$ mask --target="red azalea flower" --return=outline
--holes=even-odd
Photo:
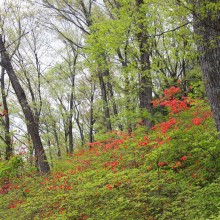
[[[195,119],[194,117],[191,121],[193,124],[197,126],[201,124],[202,120],[201,118],[197,117]]]
[[[176,166],[179,167],[183,166],[182,165],[182,163],[180,162],[176,162]]]
[[[113,188],[114,187],[109,184],[107,184],[106,187],[107,189],[112,190]]]
[[[186,155],[183,156],[183,158],[182,156],[180,160],[182,161],[186,161],[187,159]]]
[[[162,167],[168,165],[168,162],[160,162],[159,161],[158,166]]]
[[[17,205],[15,204],[11,204],[7,207],[10,209],[16,208]]]
[[[164,162],[160,162],[159,161],[158,166],[162,167],[166,164]]]
[[[154,126],[150,129],[152,130],[156,130],[156,126]]]

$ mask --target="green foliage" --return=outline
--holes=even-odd
[[[15,177],[16,173],[17,175],[19,171],[24,164],[23,160],[21,156],[16,155],[16,156],[11,157],[9,161],[4,161],[6,162],[2,161],[2,163],[0,160],[0,178],[2,179],[11,177]]]

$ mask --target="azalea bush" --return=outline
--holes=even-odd
[[[162,117],[163,121],[156,120],[152,130],[146,130],[141,121],[137,122],[136,129],[132,132],[113,131],[96,137],[96,142],[88,143],[86,148],[77,151],[74,155],[55,162],[53,171],[50,175],[41,177],[31,172],[24,173],[16,178],[11,178],[10,183],[11,185],[7,191],[2,191],[4,184],[0,192],[0,215],[4,219],[75,219],[79,220],[88,219],[152,219],[217,219],[219,215],[220,201],[220,143],[215,128],[211,112],[206,101],[181,96],[181,89],[174,87],[165,91],[162,97],[153,102],[154,108],[163,107],[168,113]]]

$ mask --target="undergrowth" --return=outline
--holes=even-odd
[[[203,219],[220,219],[220,144],[211,113],[207,104],[204,100],[194,99],[183,97],[179,98],[179,89],[174,87],[164,93],[162,98],[154,101],[154,106],[157,111],[157,122],[151,130],[147,130],[140,120],[133,133],[114,131],[99,135],[97,141],[88,144],[87,148],[79,150],[71,157],[67,157],[60,160],[54,161],[54,168],[50,175],[42,177],[33,172],[17,158],[14,162],[1,163],[0,168],[1,181],[0,196],[0,219],[5,220],[15,219],[19,220],[34,219],[72,219],[81,220],[85,219],[102,220],[132,220],[141,219],[153,220],[172,219],[176,220]],[[165,108],[170,112],[166,115],[160,114],[160,110]]]

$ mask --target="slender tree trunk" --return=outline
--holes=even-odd
[[[74,101],[74,97],[75,81],[75,71],[78,55],[79,54],[75,54],[73,64],[73,69],[72,71],[71,66],[69,62],[69,67],[71,74],[71,91],[69,105],[70,103],[69,115],[69,119],[68,123],[69,129],[68,127],[69,135],[69,153],[72,154],[73,154],[74,143],[73,134],[73,115]],[[73,54],[75,51],[73,47],[73,49]]]
[[[10,130],[10,123],[8,109],[7,101],[7,97],[5,89],[5,70],[6,69],[2,68],[1,77],[1,90],[3,106],[6,113],[4,116],[5,120],[4,124],[5,140],[6,148],[5,159],[8,160],[9,160],[12,155],[13,155],[13,151],[11,139]]]
[[[84,125],[80,124],[79,116],[78,116],[75,118],[76,122],[76,123],[78,127],[80,135],[81,141],[81,146],[83,146],[85,142],[84,134],[83,130],[83,126]]]
[[[201,42],[197,42],[197,44],[199,55],[200,63],[204,78],[207,96],[209,100],[213,114],[216,127],[218,132],[220,132],[220,37],[219,39],[220,33],[220,10],[216,11],[215,12],[204,7],[203,1],[200,0],[196,1],[192,0],[191,2],[194,3],[196,14],[194,14],[194,29],[196,34],[202,38]],[[217,4],[219,0],[209,0],[205,2],[207,3]],[[200,10],[206,10],[202,12],[205,16],[201,18]]]
[[[33,167],[33,164],[35,160],[34,150],[32,141],[31,140],[30,134],[28,132],[27,134],[27,138],[26,136],[27,140],[27,145],[29,153],[29,161],[28,161],[31,167],[32,165]]]
[[[140,12],[140,19],[139,30],[140,30],[137,34],[138,42],[139,40],[140,60],[141,69],[140,78],[140,87],[139,96],[140,104],[140,108],[145,109],[147,109],[149,113],[153,114],[152,99],[152,79],[150,73],[151,66],[150,65],[150,47],[149,42],[146,31],[146,25],[148,25],[144,23],[144,18],[146,15]],[[152,128],[152,123],[151,119],[142,118],[145,124],[148,128]],[[136,0],[136,5],[139,9],[144,2],[143,0]]]
[[[106,129],[106,131],[111,131],[112,129],[110,118],[110,112],[108,104],[107,94],[106,89],[106,85],[104,81],[103,74],[104,73],[99,73],[98,76],[101,90],[101,94],[103,103],[103,107],[104,111],[105,119],[104,118],[105,122],[104,122]]]
[[[73,154],[73,149],[74,145],[73,140],[73,120],[72,122],[73,114],[73,92],[71,92],[70,103],[70,107],[69,118],[68,125],[68,129],[69,135],[68,133],[69,139],[69,153],[72,154]]]
[[[74,94],[75,78],[75,73],[72,73],[71,76],[71,90],[70,99],[69,104],[70,102],[69,116],[68,127],[69,135],[68,133],[69,139],[69,153],[72,154],[73,154],[74,141],[73,140],[73,115],[74,99]],[[76,56],[75,60],[74,65],[75,67],[77,57]]]
[[[0,35],[0,44],[1,60],[1,64],[2,66],[7,72],[13,88],[15,92],[19,102],[21,106],[26,120],[28,131],[31,137],[33,143],[38,166],[42,174],[45,174],[51,171],[48,163],[47,160],[45,152],[42,144],[41,139],[39,134],[38,125],[35,120],[34,115],[29,105],[24,91],[19,82],[11,63],[11,61],[8,54],[7,54],[5,46],[2,37],[2,35]]]
[[[51,164],[50,164],[53,169],[53,159],[52,152],[50,139],[48,138],[47,142],[48,144],[49,155],[51,160]]]
[[[130,113],[132,109],[131,110],[132,103],[130,93],[131,93],[130,88],[131,88],[130,85],[129,75],[127,74],[125,74],[125,86],[124,90],[125,98],[126,102],[125,100],[126,105],[125,103],[125,109],[129,111]],[[122,54],[119,48],[117,51],[117,52],[119,59],[123,68],[126,69],[128,66],[128,62],[127,53],[125,49],[125,57],[123,58]],[[131,121],[132,120],[128,119],[127,124],[127,129],[129,132],[133,130],[132,129]]]
[[[96,85],[91,85],[91,90],[90,105],[90,118],[89,133],[89,141],[91,144],[94,140],[93,132],[94,122],[95,124],[94,116],[93,111],[94,113],[93,108],[94,98],[95,86]]]
[[[68,141],[68,130],[66,125],[64,123],[64,137],[65,147],[67,155],[69,154]]]
[[[107,80],[107,85],[110,96],[111,101],[112,103],[114,116],[116,116],[117,118],[118,114],[118,110],[114,95],[112,83],[111,83],[109,70],[105,70],[107,71],[107,75],[108,79],[107,78],[108,82]],[[121,124],[119,122],[118,126],[121,131],[123,130],[123,128]]]
[[[48,124],[46,124],[47,138],[47,142],[49,153],[50,158],[51,162],[51,167],[53,167],[53,158],[52,154],[51,143],[49,133],[50,133],[49,130]]]
[[[74,101],[75,109],[75,113],[74,117],[79,130],[80,135],[81,139],[81,146],[83,146],[85,142],[84,137],[83,126],[84,125],[80,123],[80,113],[78,108],[75,102]]]
[[[57,149],[57,154],[58,158],[61,158],[61,151],[59,141],[59,137],[58,136],[56,123],[57,122],[53,121],[53,131],[56,143]]]

